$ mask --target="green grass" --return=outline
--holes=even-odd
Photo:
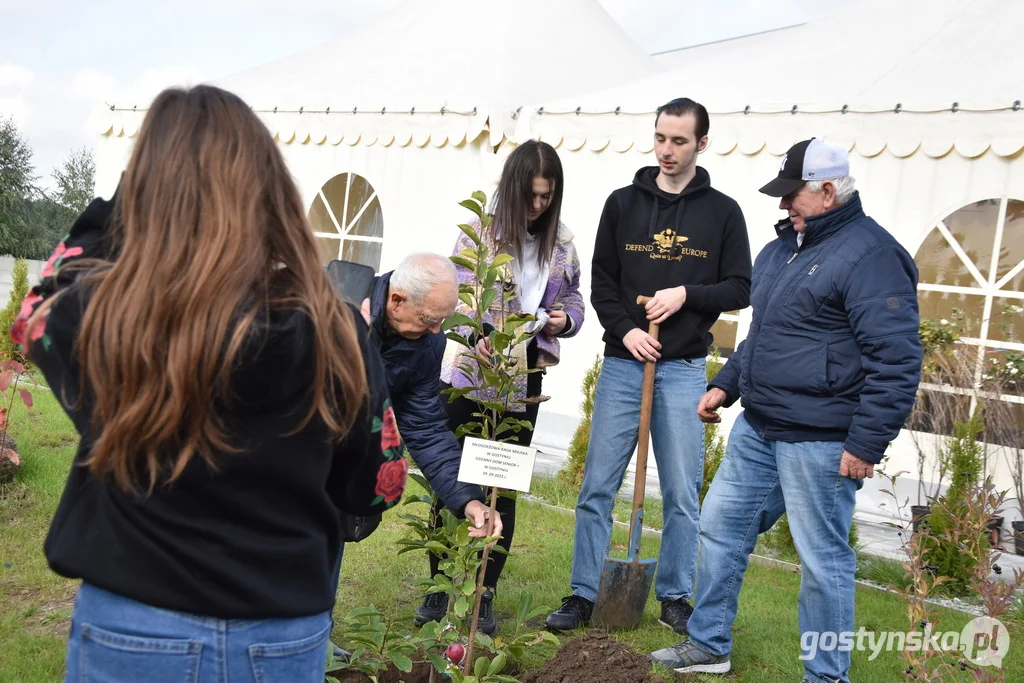
[[[894,559],[863,554],[858,557],[857,578],[893,587],[899,590],[909,587],[912,582],[908,576],[902,562]]]
[[[73,430],[48,391],[35,391],[35,408],[15,412],[13,432],[25,463],[16,480],[0,497],[0,561],[0,681],[39,683],[62,680],[65,635],[75,584],[49,572],[42,554],[42,542],[60,494],[76,443]],[[726,680],[754,683],[801,680],[796,601],[800,577],[792,571],[752,563],[747,573],[734,630],[733,675]],[[421,598],[415,584],[427,573],[426,557],[418,552],[397,556],[395,541],[404,535],[404,528],[392,510],[376,533],[364,542],[347,545],[338,599],[335,640],[345,643],[342,616],[355,607],[373,604],[407,627]],[[532,592],[535,603],[556,607],[569,590],[573,526],[572,515],[522,500],[519,510],[516,540],[495,601],[499,620],[510,620],[522,591]],[[866,588],[857,588],[857,625],[873,631],[906,630],[906,604],[897,596]],[[679,642],[677,636],[657,624],[658,606],[651,595],[641,628],[613,634],[643,653]],[[869,653],[854,652],[852,674],[857,681],[900,681],[905,666],[897,653],[882,653],[875,661],[868,661]],[[1004,664],[1008,680],[1024,680],[1024,646],[1012,647]],[[961,613],[935,609],[942,629],[961,629],[970,619]],[[521,664],[527,669],[538,666],[554,652],[549,648],[531,651]],[[656,558],[660,540],[653,535],[644,538],[643,556]],[[617,527],[613,536],[613,552],[621,557],[625,551],[625,532]],[[1013,641],[1024,644],[1024,631],[1013,628]],[[541,492],[547,484],[540,481],[536,491]],[[693,681],[722,679],[697,677]]]
[[[788,526],[784,517],[774,528],[759,536],[754,553],[799,565],[800,560],[788,531]],[[574,488],[560,481],[557,477],[537,476],[532,481],[530,494],[552,505],[567,509],[575,509],[579,492]],[[659,530],[663,529],[663,511],[661,499],[655,496],[646,496],[644,504],[644,526]],[[616,498],[612,517],[616,521],[628,524],[631,518],[632,499]]]
[[[34,405],[30,410],[16,404],[12,418],[11,432],[16,440],[23,464],[14,482],[0,492],[0,597],[0,681],[10,682],[58,681],[63,675],[64,639],[74,599],[75,583],[50,572],[41,549],[50,520],[57,505],[78,440],[73,428],[50,391],[40,389],[33,391]]]
[[[1018,596],[1010,608],[1008,615],[1009,619],[1017,623],[1024,623],[1024,596]]]
[[[550,504],[563,508],[572,509],[576,507],[579,491],[561,482],[556,477],[536,476],[531,483],[530,495],[543,499]],[[663,522],[662,501],[658,497],[646,496],[644,506],[644,526],[659,530],[663,529]],[[632,499],[617,498],[613,511],[613,519],[629,524],[632,510]]]

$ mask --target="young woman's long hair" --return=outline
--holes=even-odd
[[[529,140],[519,145],[505,161],[494,201],[492,227],[498,249],[513,256],[520,261],[522,257],[522,246],[528,234],[530,208],[533,200],[533,180],[539,176],[549,181],[553,196],[548,208],[536,221],[542,224],[539,234],[540,246],[538,257],[542,265],[550,259],[555,246],[563,194],[563,170],[558,154],[551,145],[541,141]]]
[[[94,444],[86,463],[97,476],[112,476],[118,486],[129,491],[148,481],[149,492],[159,483],[173,483],[197,455],[215,470],[214,451],[236,452],[219,415],[231,401],[229,382],[245,347],[258,345],[271,310],[301,310],[310,320],[313,371],[309,406],[296,431],[318,415],[339,440],[351,427],[367,395],[365,372],[352,314],[335,293],[326,276],[295,185],[267,128],[239,97],[213,86],[201,86],[166,90],[157,97],[146,116],[118,193],[111,230],[120,252],[116,260],[90,272],[84,284],[93,293],[84,314],[78,348],[83,384],[94,395]]]

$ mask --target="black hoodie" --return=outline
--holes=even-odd
[[[621,341],[632,328],[649,329],[644,308],[636,304],[637,295],[653,296],[658,290],[686,286],[686,299],[681,309],[659,327],[662,359],[692,359],[704,357],[713,340],[709,330],[722,312],[742,309],[749,305],[751,262],[748,237],[742,212],[736,201],[711,187],[708,171],[697,166],[695,178],[678,195],[662,191],[655,183],[659,168],[647,167],[638,170],[631,185],[614,191],[606,202],[598,229],[593,258],[591,302],[605,330],[606,356],[634,358]]]
[[[362,317],[356,312],[354,318],[366,368],[370,396],[344,442],[333,444],[331,432],[319,417],[298,428],[310,404],[314,371],[312,320],[301,311],[262,310],[230,380],[234,400],[218,408],[228,442],[237,452],[215,451],[216,472],[195,456],[172,486],[159,485],[149,497],[125,492],[108,480],[98,478],[82,463],[90,455],[93,436],[93,394],[81,385],[77,341],[90,294],[75,269],[61,269],[34,288],[33,299],[57,297],[49,310],[42,339],[34,344],[31,354],[82,438],[43,547],[52,570],[151,606],[221,618],[258,619],[307,616],[330,610],[335,600],[333,575],[341,541],[338,509],[356,515],[374,515],[399,502],[405,467],[400,437],[384,425],[390,412],[384,369]],[[114,202],[97,199],[86,209],[62,244],[69,260],[116,257],[116,250],[106,237]]]

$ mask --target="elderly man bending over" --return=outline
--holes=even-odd
[[[680,672],[726,673],[730,670],[731,631],[743,576],[758,534],[767,530],[786,512],[802,565],[798,609],[805,682],[849,682],[850,651],[838,644],[854,630],[855,554],[848,541],[856,494],[908,417],[919,383],[922,354],[916,293],[917,270],[911,257],[887,231],[864,214],[844,150],[814,139],[797,143],[784,157],[779,175],[760,191],[781,198],[780,207],[789,215],[775,226],[779,237],[763,249],[754,264],[751,296],[753,319],[749,334],[714,380],[698,406],[698,415],[704,422],[718,422],[717,409],[741,399],[744,410],[731,430],[726,456],[707,495],[701,512],[696,604],[688,625],[689,641],[651,654],[652,658]]]
[[[487,530],[488,506],[484,504],[485,494],[479,486],[461,483],[458,479],[461,451],[453,433],[448,428],[448,415],[444,406],[439,377],[447,338],[441,330],[441,321],[453,314],[458,298],[458,281],[455,267],[448,257],[429,253],[416,253],[405,258],[394,271],[380,275],[375,281],[367,311],[364,304],[364,316],[368,314],[372,341],[378,345],[387,376],[387,383],[399,431],[413,459],[445,506],[458,516],[464,516],[471,521],[470,537],[483,537]],[[493,535],[500,535],[502,530],[501,518],[496,514]],[[336,648],[335,655],[345,659],[348,653]]]
[[[371,332],[374,341],[378,343],[387,374],[387,382],[399,430],[414,460],[446,507],[457,515],[466,517],[474,524],[470,536],[481,536],[485,530],[485,519],[489,512],[484,493],[479,486],[461,483],[457,480],[461,451],[453,434],[448,428],[448,417],[440,391],[440,369],[447,338],[441,330],[441,321],[453,314],[458,298],[458,281],[455,267],[448,257],[429,253],[417,253],[409,256],[392,272],[383,274],[376,279],[370,300]],[[496,520],[495,534],[501,534],[500,520]]]

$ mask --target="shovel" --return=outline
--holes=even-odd
[[[641,621],[656,571],[657,559],[641,560],[639,556],[643,524],[648,451],[655,376],[655,363],[647,360],[644,371],[632,515],[630,523],[628,556],[625,560],[609,557],[604,559],[599,590],[591,621],[597,626],[607,629],[619,629],[636,628]],[[651,321],[648,334],[657,341],[659,326]],[[651,297],[638,296],[637,305],[646,305]]]

